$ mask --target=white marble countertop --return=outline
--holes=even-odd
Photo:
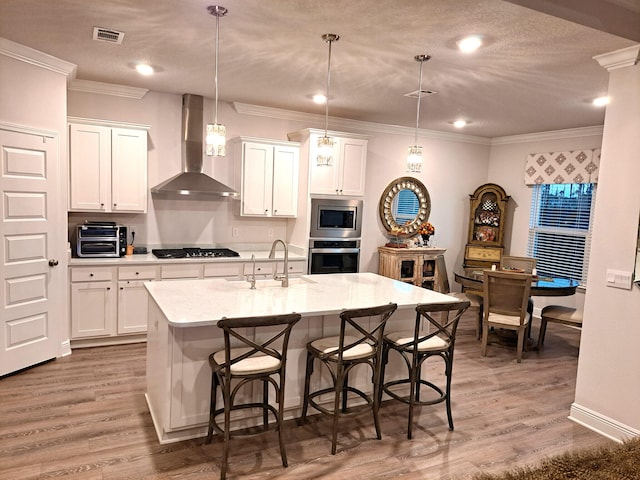
[[[307,316],[337,314],[343,309],[362,308],[394,302],[401,308],[413,308],[420,303],[457,301],[453,297],[371,273],[353,273],[351,274],[309,275],[290,279],[290,286],[284,289],[278,281],[270,280],[256,281],[257,289],[251,290],[248,281],[230,281],[222,279],[210,279],[157,282],[146,282],[145,287],[173,327],[189,327],[214,325],[222,318],[283,314],[295,312]]]

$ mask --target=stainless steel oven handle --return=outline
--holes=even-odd
[[[361,249],[357,248],[312,248],[308,251],[312,254],[315,253],[336,253],[340,254],[347,253],[359,253]]]

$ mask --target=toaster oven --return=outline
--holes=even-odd
[[[96,257],[100,258],[119,257],[126,255],[127,233],[127,227],[109,222],[88,222],[77,226],[77,230],[73,240],[73,253],[78,257]]]

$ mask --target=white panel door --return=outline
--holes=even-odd
[[[147,213],[147,131],[121,128],[112,129],[111,171],[112,211],[119,211],[140,212]]]
[[[270,216],[272,208],[272,189],[273,167],[273,145],[254,143],[246,143],[244,146],[242,176],[242,214],[253,216]]]
[[[274,146],[273,169],[273,177],[272,212],[273,216],[296,217],[297,213],[298,195],[298,190],[299,152],[299,148],[291,146]]]
[[[0,175],[0,216],[1,228],[0,261],[2,265],[0,273],[0,376],[25,368],[57,356],[60,349],[60,337],[59,326],[62,320],[59,310],[64,293],[64,277],[55,269],[58,261],[54,256],[57,245],[61,245],[60,239],[67,226],[55,225],[59,206],[57,191],[58,183],[58,139],[39,135],[0,129],[1,168]]]
[[[341,148],[342,174],[340,186],[340,194],[347,195],[361,196],[364,195],[365,172],[366,164],[367,140],[345,138],[341,140]]]

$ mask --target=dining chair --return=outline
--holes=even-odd
[[[474,292],[469,290],[464,292],[451,292],[446,267],[445,259],[444,255],[438,255],[436,258],[436,270],[441,278],[440,280],[441,292],[454,297],[461,301],[468,301],[470,304],[468,311],[477,312],[476,329],[476,337],[478,340],[481,338],[483,310],[483,296],[482,292]]]
[[[526,336],[525,334],[530,324],[530,315],[528,311],[528,306],[532,275],[524,273],[515,273],[503,271],[495,271],[485,270],[483,286],[484,292],[484,309],[482,343],[482,355],[486,356],[489,331],[492,327],[500,329],[513,330],[517,332],[517,363],[521,362]]]
[[[541,323],[537,345],[537,350],[542,350],[546,332],[547,324],[549,322],[562,324],[580,328],[582,327],[583,319],[583,314],[582,310],[570,307],[555,305],[546,305],[541,312]]]
[[[225,480],[228,467],[229,445],[232,434],[231,429],[231,413],[236,410],[255,409],[262,410],[262,427],[257,432],[246,430],[234,431],[233,435],[252,435],[263,433],[269,429],[269,412],[273,415],[278,433],[281,460],[284,467],[288,466],[284,442],[283,423],[287,351],[291,330],[301,317],[299,313],[258,317],[226,318],[218,321],[217,326],[223,330],[225,349],[212,353],[209,357],[209,363],[212,370],[212,379],[208,433],[205,444],[211,443],[214,431],[223,436],[223,452],[220,478]],[[248,391],[244,387],[250,387],[256,380],[262,384],[261,401],[251,398],[243,403],[236,402],[237,397]],[[269,403],[269,384],[273,387],[277,409]],[[218,387],[221,391],[223,404],[222,408],[217,408]],[[224,425],[220,426],[216,418],[224,414]],[[246,332],[252,332],[249,337]],[[277,376],[277,382],[272,376]]]
[[[537,259],[531,257],[509,256],[502,256],[500,262],[500,270],[507,270],[505,271],[513,270],[519,273],[523,273],[532,274],[535,267],[536,269]]]
[[[449,429],[454,430],[451,409],[451,384],[455,341],[457,328],[460,318],[469,307],[469,300],[446,303],[422,304],[416,307],[416,318],[413,331],[393,332],[385,335],[383,344],[382,373],[383,384],[379,394],[385,393],[394,399],[409,405],[407,434],[408,439],[412,438],[414,407],[446,402],[446,407]],[[431,357],[437,357],[443,360],[444,364],[445,385],[436,385],[433,381],[422,378],[421,374],[423,365]],[[408,377],[384,382],[384,371],[392,350],[400,355],[407,368]],[[408,391],[396,389],[404,385],[409,385]],[[426,398],[421,398],[421,390],[425,390]]]
[[[397,308],[397,304],[390,303],[385,305],[365,308],[343,310],[340,314],[340,332],[338,336],[327,337],[314,340],[307,344],[307,356],[302,413],[298,424],[304,424],[309,405],[322,413],[333,417],[331,454],[336,454],[338,423],[341,415],[360,413],[360,408],[348,408],[348,400],[364,400],[372,410],[377,439],[382,439],[378,415],[380,402],[382,341],[387,321]],[[349,385],[349,374],[357,365],[364,365],[372,371],[373,394],[368,394],[353,385]],[[310,390],[311,378],[314,372],[315,359],[325,366],[331,377],[331,385],[312,392]],[[333,401],[324,406],[319,397],[326,394],[332,394]],[[349,398],[349,392],[356,395]]]

